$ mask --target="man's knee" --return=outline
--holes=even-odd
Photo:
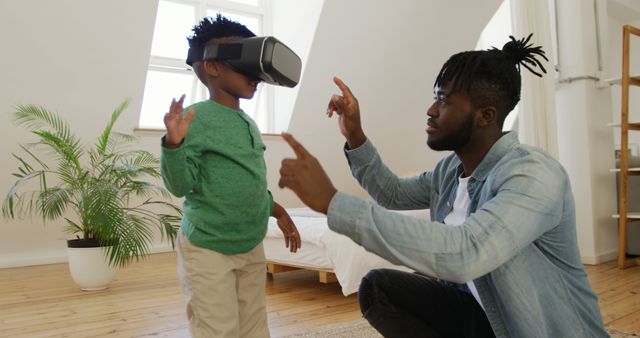
[[[362,278],[359,289],[359,293],[363,292],[366,294],[371,293],[380,288],[386,278],[386,269],[375,269],[371,270]]]
[[[386,269],[375,269],[368,272],[362,279],[359,287],[358,298],[359,303],[362,314],[366,316],[374,303],[379,302],[382,295],[380,290],[385,288],[383,286],[385,278],[385,273]]]
[[[363,280],[366,279],[374,282],[377,284],[384,283],[384,281],[388,279],[389,275],[398,271],[390,269],[383,268],[379,269],[374,269],[369,271],[363,278]]]

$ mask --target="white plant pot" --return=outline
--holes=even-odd
[[[68,248],[68,262],[71,275],[75,283],[79,286],[81,290],[88,291],[101,290],[107,288],[109,284],[114,280],[118,268],[109,265],[105,247],[90,247],[88,248]]]

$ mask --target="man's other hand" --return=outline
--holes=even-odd
[[[282,132],[282,136],[291,147],[295,153],[296,159],[284,159],[281,164],[279,186],[281,188],[289,188],[309,207],[314,210],[326,214],[331,200],[337,192],[328,176],[316,158],[312,155],[290,134]]]

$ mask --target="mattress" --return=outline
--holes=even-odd
[[[268,237],[263,241],[266,258],[270,262],[291,266],[296,266],[306,268],[322,270],[332,270],[333,266],[325,248],[309,242],[304,242],[300,250],[296,253],[292,253],[285,246],[283,238]]]
[[[406,271],[413,271],[406,267],[392,264],[384,259],[368,251],[348,238],[329,229],[325,215],[315,212],[308,208],[292,208],[286,209],[296,225],[301,236],[302,244],[297,253],[291,253],[285,246],[283,236],[274,218],[270,218],[267,234],[264,242],[266,259],[271,262],[299,267],[307,267],[313,269],[329,269],[334,272],[345,296],[357,292],[362,278],[369,270],[380,268],[388,268]],[[428,210],[400,212],[415,217],[428,218]]]

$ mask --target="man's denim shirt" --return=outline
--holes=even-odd
[[[348,236],[368,250],[394,263],[404,265],[422,273],[456,283],[462,283],[473,280],[478,291],[488,318],[497,337],[551,337],[556,338],[579,337],[609,337],[604,328],[596,296],[589,285],[577,245],[574,201],[567,173],[558,162],[540,149],[520,144],[514,131],[502,136],[493,146],[472,174],[468,186],[471,204],[466,221],[459,227],[444,226],[443,221],[452,208],[459,177],[463,170],[460,160],[454,153],[439,161],[434,170],[414,177],[399,178],[384,165],[373,145],[368,141],[357,149],[345,150],[354,176],[379,205],[339,192],[333,197],[328,210],[328,221],[331,229]],[[413,218],[384,209],[402,210],[430,208],[432,221]]]

